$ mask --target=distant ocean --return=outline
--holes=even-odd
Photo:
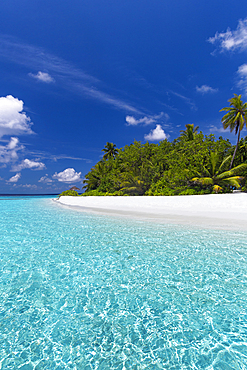
[[[193,227],[170,225],[91,214],[63,208],[52,201],[52,196],[21,196],[0,196],[0,369],[44,370],[81,369],[112,369],[116,370],[163,369],[172,370],[179,369],[247,369],[247,232],[242,232],[202,229]]]

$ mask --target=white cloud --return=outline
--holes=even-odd
[[[243,50],[247,49],[247,18],[243,19],[245,20],[239,20],[239,22],[236,30],[232,31],[229,27],[226,32],[222,33],[220,33],[216,32],[215,36],[208,39],[210,43],[218,45],[221,52],[227,50],[227,51],[231,50],[233,51],[238,49],[242,51]]]
[[[35,76],[35,74],[29,73],[29,77],[30,76],[40,81],[47,83],[55,82],[55,79],[48,74],[49,73],[39,71]]]
[[[0,145],[0,163],[6,163],[15,162],[18,158],[18,151],[24,149],[24,146],[20,145],[19,144],[19,139],[16,137],[11,137],[11,138],[8,144],[4,146],[2,145]]]
[[[247,64],[242,64],[238,69],[237,73],[239,77],[239,80],[237,84],[240,89],[244,90],[245,94],[247,94]]]
[[[81,174],[81,172],[77,173],[73,168],[68,168],[63,171],[59,173],[55,172],[55,173],[52,177],[53,179],[57,179],[60,182],[70,183],[71,182],[77,182],[81,180],[80,176]]]
[[[185,96],[174,91],[170,90],[169,90],[166,92],[173,94],[173,95],[178,97],[184,101],[184,102],[190,106],[191,110],[192,110],[196,111],[197,109],[197,108],[194,102],[189,98],[188,98]]]
[[[12,167],[12,171],[20,171],[24,169],[31,169],[38,170],[42,170],[46,168],[44,163],[36,161],[33,161],[28,159],[24,159],[21,163]]]
[[[144,117],[139,119],[136,119],[132,116],[126,116],[126,121],[128,126],[135,126],[139,124],[149,125],[150,124],[155,123],[164,116],[167,121],[169,119],[169,115],[163,112],[162,111],[159,115],[147,116]]]
[[[38,181],[38,182],[45,183],[48,185],[52,185],[50,184],[54,181],[52,179],[48,178],[48,174],[44,175],[46,176],[41,177]]]
[[[245,64],[241,65],[238,69],[238,73],[243,77],[247,77],[247,64]]]
[[[218,89],[210,87],[211,86],[206,85],[202,85],[201,87],[196,86],[196,91],[203,94],[208,93],[214,93],[218,91]]]
[[[17,173],[17,174],[11,177],[8,181],[9,182],[15,183],[20,179],[21,175],[21,173]]]
[[[156,141],[164,140],[168,138],[169,136],[165,134],[164,130],[162,129],[161,125],[158,124],[154,130],[151,130],[149,134],[144,136],[145,140]]]
[[[9,95],[5,97],[0,97],[0,137],[7,135],[25,134],[29,134],[33,133],[31,129],[32,124],[30,119],[23,110],[23,101],[13,97],[12,95]]]
[[[25,184],[23,185],[20,186],[24,188],[37,189],[37,185],[33,184]]]
[[[209,127],[209,131],[212,133],[218,132],[219,133],[224,133],[227,131],[222,127],[224,126],[218,127],[214,125],[212,125]]]

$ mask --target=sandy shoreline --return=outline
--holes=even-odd
[[[64,206],[71,207],[78,210],[97,213],[153,220],[169,223],[198,225],[223,229],[238,229],[247,230],[247,193],[234,193],[232,194],[218,194],[187,196],[173,196],[145,197],[147,196],[123,197],[104,196],[96,197],[61,197],[56,202]]]

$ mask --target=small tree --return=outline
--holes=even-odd
[[[185,137],[188,141],[194,140],[194,135],[198,133],[197,132],[199,128],[199,126],[194,127],[194,124],[187,124],[185,125],[186,129],[187,130],[181,130],[180,133],[181,131],[181,136]]]
[[[108,142],[107,142],[105,146],[102,150],[105,154],[104,153],[103,159],[115,158],[115,157],[118,153],[118,149],[117,149],[115,144]]]

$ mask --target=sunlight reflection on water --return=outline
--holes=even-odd
[[[12,199],[1,197],[0,202],[0,250],[1,254],[0,269],[0,369],[40,370],[45,369],[242,369],[247,368],[247,298],[246,294],[247,278],[247,234],[243,232],[226,232],[189,228],[185,226],[165,225],[86,214],[56,207],[49,198],[22,198]]]

